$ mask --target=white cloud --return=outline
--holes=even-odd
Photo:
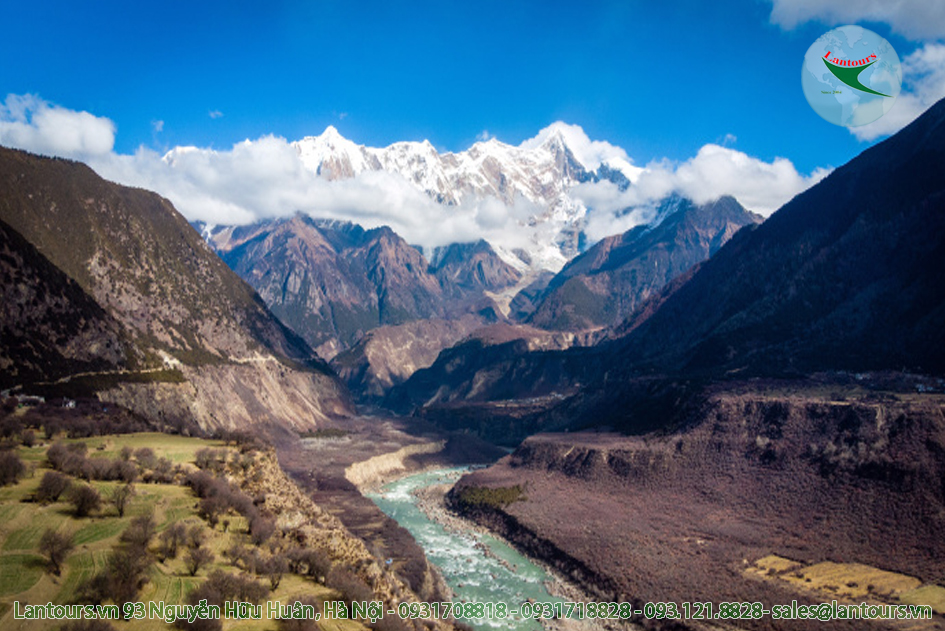
[[[476,136],[476,140],[480,142],[486,142],[494,137],[488,130],[484,130]]]
[[[902,65],[904,81],[903,88],[889,112],[874,122],[863,126],[850,128],[851,133],[861,140],[870,140],[895,133],[910,123],[940,99],[945,98],[945,45],[929,43],[918,49],[903,60]]]
[[[292,143],[276,135],[241,142],[226,150],[179,146],[163,155],[143,146],[130,155],[113,152],[114,125],[107,119],[54,106],[36,98],[10,96],[0,111],[0,143],[39,152],[83,159],[103,177],[121,183],[153,190],[169,198],[186,218],[216,224],[244,224],[266,218],[285,216],[301,211],[317,217],[351,220],[368,228],[387,225],[410,242],[428,248],[481,238],[508,249],[554,243],[554,227],[529,221],[546,210],[520,197],[508,205],[495,198],[476,199],[470,196],[453,206],[438,204],[411,182],[389,172],[369,170],[349,179],[326,180],[305,167]],[[589,169],[602,162],[625,163],[635,175],[634,184],[625,190],[608,181],[579,184],[570,194],[588,208],[586,232],[593,240],[626,230],[652,218],[656,202],[674,191],[703,203],[729,193],[750,209],[766,215],[826,175],[825,169],[804,176],[784,157],[766,162],[730,148],[714,144],[705,145],[695,157],[683,162],[655,161],[642,168],[634,166],[623,149],[605,142],[591,141],[579,126],[556,123],[525,144],[537,142],[558,130]]]
[[[111,120],[84,112],[79,112],[52,105],[34,95],[11,95],[7,96],[5,103],[0,104],[0,144],[42,154],[81,159],[108,154],[114,146],[115,126]]]
[[[224,116],[224,115],[221,111],[217,110],[212,110],[208,112],[208,116],[212,119],[218,119]]]
[[[282,137],[266,136],[253,141],[244,141],[225,151],[179,146],[163,156],[143,147],[133,155],[109,154],[90,161],[90,165],[105,178],[126,184],[154,190],[169,198],[188,219],[217,224],[245,224],[261,219],[288,215],[301,211],[316,217],[350,220],[369,228],[387,225],[410,242],[429,248],[481,237],[510,248],[525,246],[528,237],[520,228],[520,221],[540,210],[521,198],[509,207],[493,197],[481,200],[466,199],[456,206],[439,205],[401,176],[381,171],[367,171],[352,178],[329,181],[304,168],[294,147]]]
[[[697,204],[707,203],[725,195],[733,195],[744,207],[767,217],[796,195],[817,183],[829,173],[828,169],[817,169],[807,176],[798,172],[790,160],[779,158],[767,162],[733,149],[714,144],[707,144],[702,147],[695,157],[678,164],[664,160],[651,162],[641,172],[632,186],[623,191],[610,182],[583,183],[572,189],[572,194],[589,208],[586,232],[591,240],[626,231],[651,219],[657,202],[674,192],[690,198]]]
[[[698,204],[707,202],[725,195],[732,195],[745,207],[765,216],[769,215],[796,195],[823,179],[830,171],[825,169],[817,169],[808,176],[801,175],[789,159],[777,158],[768,163],[733,149],[711,144],[702,147],[695,157],[680,165],[674,173],[675,189]]]
[[[560,135],[565,141],[576,159],[588,170],[595,171],[604,163],[620,168],[633,180],[640,169],[633,166],[633,162],[622,148],[611,144],[605,141],[592,141],[580,126],[573,125],[558,121],[541,130],[536,136],[521,143],[520,147],[524,149],[532,149],[540,146],[556,135]]]
[[[151,123],[153,131],[156,133],[162,132],[164,127],[164,120],[156,120]]]
[[[805,22],[816,20],[828,25],[851,24],[864,21],[871,22],[881,22],[889,24],[893,31],[913,40],[945,40],[945,3],[940,0],[846,0],[840,2],[826,2],[822,0],[773,0],[770,21],[788,31]]]

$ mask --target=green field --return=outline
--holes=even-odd
[[[220,524],[213,530],[196,513],[197,500],[188,488],[175,484],[135,483],[135,493],[123,517],[119,517],[115,508],[106,503],[89,517],[80,519],[73,516],[70,504],[64,500],[44,505],[31,500],[46,470],[45,452],[49,445],[48,440],[44,446],[17,448],[22,460],[34,469],[16,484],[0,488],[0,622],[6,631],[39,631],[58,628],[62,623],[45,620],[13,620],[13,601],[31,604],[86,604],[77,601],[80,587],[104,568],[109,555],[122,533],[136,516],[152,513],[159,534],[171,524],[202,525],[208,537],[205,545],[213,551],[216,560],[191,577],[185,567],[182,552],[176,559],[152,563],[147,580],[137,600],[182,604],[187,595],[215,569],[238,573],[224,558],[223,552],[238,541],[247,544],[246,519],[229,514],[230,528],[225,534]],[[196,451],[206,447],[223,447],[221,442],[152,433],[97,437],[65,442],[86,442],[89,458],[117,458],[123,447],[152,449],[157,457],[165,457],[178,464],[193,463]],[[58,577],[47,571],[47,562],[38,549],[40,539],[47,528],[73,535],[75,546]],[[279,588],[263,599],[290,602],[302,594],[322,599],[336,599],[336,593],[307,579],[286,573]],[[275,629],[275,621],[224,621],[224,631],[258,631]],[[170,625],[158,620],[113,623],[118,630],[165,631]],[[356,631],[364,628],[359,624],[345,621],[321,623],[324,631]],[[106,498],[118,482],[91,482]],[[156,549],[157,535],[152,541],[151,550]],[[259,581],[269,585],[264,577]]]

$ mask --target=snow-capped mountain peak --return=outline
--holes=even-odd
[[[597,172],[603,165],[632,181],[639,172],[622,149],[605,142],[591,141],[580,126],[557,122],[545,128],[535,137],[517,146],[504,143],[494,138],[478,142],[465,151],[440,153],[428,140],[398,142],[382,148],[359,145],[343,137],[334,126],[330,126],[320,135],[305,138],[292,144],[306,168],[328,179],[352,178],[367,171],[383,171],[399,175],[437,202],[449,206],[495,198],[511,207],[524,201],[534,208],[532,215],[522,221],[522,225],[531,229],[534,247],[528,249],[533,260],[546,267],[556,268],[578,253],[578,237],[586,208],[569,194],[574,185],[601,177]]]

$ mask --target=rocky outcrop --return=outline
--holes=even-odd
[[[499,292],[518,283],[523,274],[501,259],[485,240],[470,243],[458,243],[438,248],[434,252],[430,262],[430,271],[439,278],[443,286],[455,299],[467,300],[471,297],[481,296],[483,291]]]
[[[420,253],[386,227],[368,231],[350,223],[317,221],[300,214],[294,217],[266,222],[247,227],[224,227],[213,230],[209,241],[227,264],[256,289],[273,311],[328,359],[348,348],[368,331],[384,324],[395,325],[414,320],[444,315],[446,306],[439,281],[427,271],[428,264]]]
[[[194,367],[182,366],[180,370],[184,376],[183,383],[121,383],[98,394],[100,399],[117,403],[142,415],[175,426],[194,421],[205,430],[237,430],[253,427],[261,429],[268,427],[290,428],[299,432],[316,429],[330,420],[350,415],[352,408],[350,400],[342,390],[324,385],[331,384],[331,378],[324,374],[295,370],[271,358],[267,361]]]
[[[332,358],[331,366],[352,391],[362,398],[371,400],[381,398],[394,386],[403,382],[418,370],[432,365],[441,351],[452,346],[484,325],[483,318],[469,314],[457,319],[451,320],[437,318],[421,320],[395,326],[382,326],[371,331],[364,336],[351,348]]]

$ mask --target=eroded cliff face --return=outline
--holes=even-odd
[[[329,420],[351,416],[354,406],[334,378],[317,372],[293,370],[274,360],[238,364],[194,367],[180,366],[185,381],[178,383],[123,383],[97,394],[101,400],[117,403],[150,419],[176,426],[194,422],[205,431],[274,427],[291,428],[297,431],[314,430]]]
[[[945,540],[939,535],[945,528],[945,398],[941,395],[814,391],[746,388],[710,393],[695,407],[687,425],[675,431],[631,437],[604,433],[545,434],[533,436],[495,466],[465,476],[453,492],[454,501],[465,487],[521,488],[521,498],[511,503],[464,508],[468,515],[497,529],[530,552],[541,555],[590,587],[612,595],[650,600],[660,598],[776,600],[798,596],[745,576],[742,567],[772,552],[808,563],[828,560],[863,563],[941,584],[944,579]]]
[[[333,358],[331,366],[352,391],[365,398],[371,399],[383,397],[392,387],[403,382],[419,369],[426,368],[433,364],[440,352],[464,338],[484,324],[482,319],[473,315],[467,315],[455,320],[433,318],[411,322],[395,326],[383,326],[370,331],[351,348]]]
[[[434,454],[443,450],[446,444],[444,440],[405,446],[397,451],[376,456],[364,461],[354,463],[345,470],[345,478],[360,489],[379,486],[391,479],[408,471],[408,467],[405,461],[411,457],[424,454]]]

